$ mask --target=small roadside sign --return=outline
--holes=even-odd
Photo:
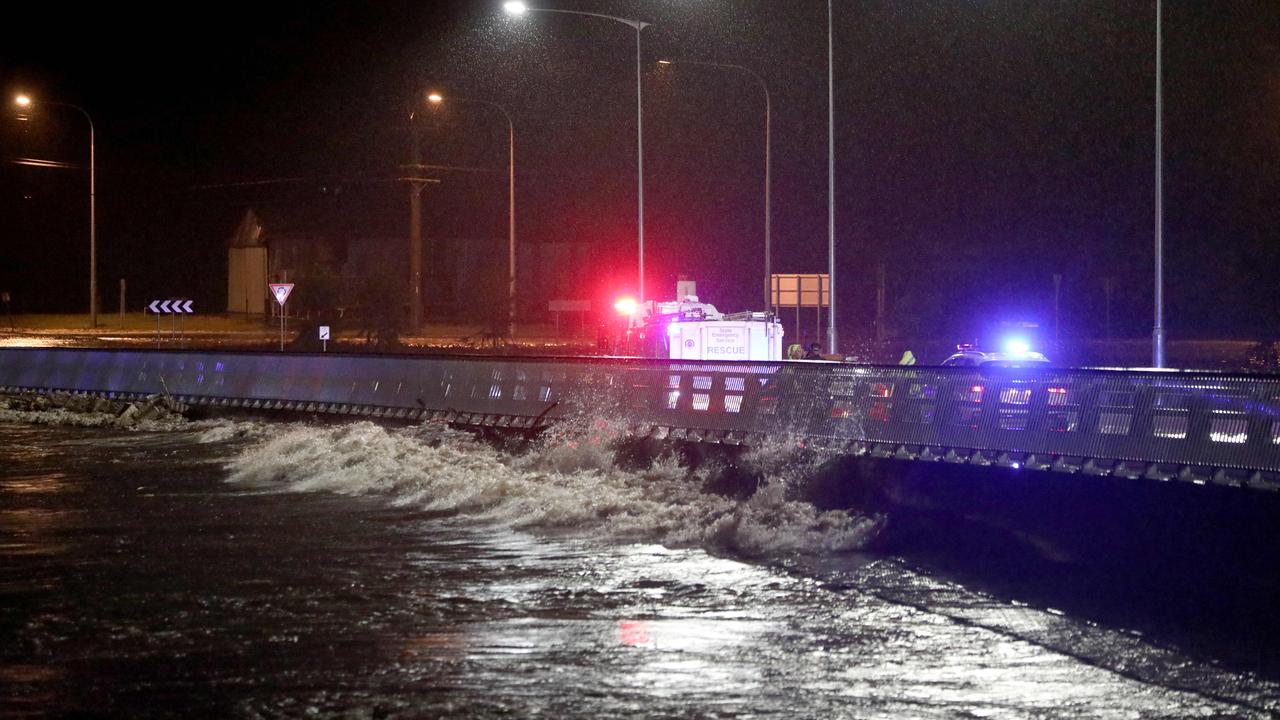
[[[319,338],[322,342],[322,351],[327,352],[327,342],[330,338],[330,326],[322,325],[319,328]]]
[[[147,305],[144,310],[156,316],[156,343],[159,348],[161,340],[161,315],[169,315],[171,320],[171,340],[180,335],[182,328],[183,315],[194,314],[194,301],[187,299],[168,299],[166,300],[154,300]],[[121,305],[123,309],[123,300]]]
[[[154,300],[147,306],[147,310],[154,314],[190,314],[194,313],[192,300]]]
[[[294,287],[294,283],[270,283],[269,286],[270,291],[278,304],[282,309],[280,313],[280,351],[284,352],[284,346],[286,315],[283,308]]]
[[[271,283],[269,286],[271,292],[280,306],[284,306],[291,292],[294,287],[294,283]]]

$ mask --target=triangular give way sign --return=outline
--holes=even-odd
[[[284,306],[291,292],[294,287],[294,283],[273,283],[268,285],[271,292],[280,306]]]

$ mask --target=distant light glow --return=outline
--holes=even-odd
[[[651,646],[653,642],[648,624],[644,621],[634,620],[627,620],[618,622],[618,638],[621,644],[628,646]]]
[[[430,102],[434,104],[440,104],[444,99],[442,95],[436,92],[432,92],[428,94],[427,99]]]
[[[528,9],[526,3],[519,0],[510,0],[504,3],[503,8],[506,13],[513,15],[523,15]]]
[[[656,63],[664,65],[668,65],[672,64],[672,61],[667,59],[660,59]]]
[[[30,97],[23,94],[18,94],[14,100],[15,104],[21,107],[27,107],[31,105],[32,101]]]
[[[1030,344],[1025,340],[1021,338],[1009,338],[1005,340],[1004,347],[1006,352],[1012,355],[1021,356],[1025,356],[1030,350]]]
[[[637,301],[631,297],[623,297],[616,301],[614,305],[615,309],[620,313],[627,316],[634,315],[639,308]]]

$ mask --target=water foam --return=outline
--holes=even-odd
[[[19,409],[0,407],[0,423],[13,423],[70,427],[94,428],[149,433],[194,432],[196,441],[203,443],[222,443],[239,439],[260,438],[269,434],[278,424],[270,422],[221,418],[190,420],[180,414],[170,413],[140,419],[124,418],[115,413],[75,410],[63,408],[35,409]]]
[[[0,408],[0,422],[72,427],[97,428],[105,428],[151,432],[159,432],[186,429],[189,422],[180,415],[168,414],[156,417],[136,420],[123,420],[116,414],[100,412],[89,412],[58,408],[25,410],[8,408]]]
[[[640,470],[622,470],[613,463],[619,429],[606,422],[595,420],[557,429],[526,453],[507,453],[464,433],[433,425],[394,429],[363,421],[339,426],[288,426],[280,428],[229,462],[230,480],[255,487],[384,496],[397,505],[528,530],[586,532],[677,547],[695,546],[751,557],[837,552],[860,548],[879,530],[880,521],[836,511],[821,512],[811,504],[789,498],[787,473],[766,474],[758,490],[743,501],[701,491],[708,468],[692,472],[667,454]],[[756,458],[777,459],[764,449],[755,451]]]

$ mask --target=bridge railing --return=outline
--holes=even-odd
[[[828,363],[714,363],[616,359],[534,359],[48,349],[0,349],[0,388],[58,390],[126,397],[166,394],[191,404],[414,419],[437,418],[463,424],[528,427],[581,414],[624,420],[641,432],[723,442],[745,442],[762,435],[788,435],[847,452],[1165,478],[1190,474],[1192,479],[1263,484],[1280,471],[1280,377],[1181,372],[859,366]]]

